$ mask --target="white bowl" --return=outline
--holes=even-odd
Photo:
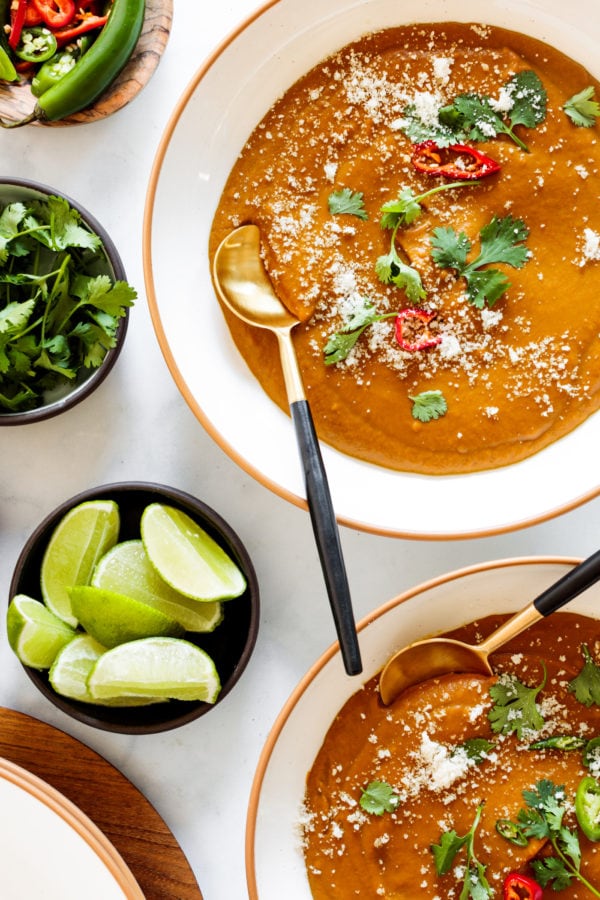
[[[362,33],[388,26],[423,21],[480,21],[529,34],[559,48],[599,77],[600,18],[593,0],[507,0],[482,4],[473,0],[367,0],[280,0],[266,4],[244,23],[202,65],[178,103],[159,146],[148,189],[144,229],[144,268],[151,313],[161,347],[176,383],[194,413],[219,444],[245,470],[282,497],[305,507],[305,490],[290,420],[264,393],[235,348],[213,292],[207,249],[212,218],[227,176],[246,139],[276,98],[309,68]],[[600,442],[600,414],[596,414],[568,435],[532,457],[509,467],[459,476],[423,476],[398,472],[365,463],[324,446],[323,453],[338,521],[351,527],[382,534],[418,538],[463,537],[503,532],[544,520],[589,500],[600,491],[596,448]]]
[[[306,778],[331,723],[350,696],[379,671],[397,649],[415,640],[432,635],[432,622],[438,633],[488,615],[519,610],[561,577],[579,560],[541,557],[494,561],[453,572],[423,584],[397,597],[369,615],[358,624],[364,669],[360,682],[345,675],[337,647],[333,645],[304,677],[288,700],[270,732],[259,760],[249,802],[246,835],[246,866],[250,900],[277,900],[284,895],[287,900],[310,900],[311,896],[300,846],[300,813]],[[598,583],[572,602],[564,611],[598,617],[600,608],[600,587]]]

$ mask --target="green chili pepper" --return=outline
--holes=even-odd
[[[523,833],[519,825],[508,819],[500,819],[496,821],[495,828],[499,835],[511,843],[517,846],[524,847],[528,845],[528,839]]]
[[[534,742],[529,745],[529,749],[557,749],[567,751],[582,749],[588,743],[586,739],[571,735],[559,735],[551,737]]]
[[[600,765],[600,737],[596,737],[587,741],[582,757],[584,765],[589,768],[593,764]]]
[[[56,53],[57,47],[57,41],[55,37],[48,28],[41,26],[36,26],[28,28],[24,28],[21,33],[20,39],[14,51],[15,54],[18,58],[28,62],[41,63],[49,59]]]
[[[600,841],[600,782],[591,776],[586,776],[581,780],[577,789],[575,801],[575,809],[578,822],[583,832],[590,841]]]
[[[32,80],[31,85],[31,92],[35,97],[39,97],[47,90],[63,78],[67,73],[73,69],[77,62],[78,56],[71,51],[63,51],[56,54],[50,59],[42,65]]]
[[[74,67],[39,96],[34,110],[30,115],[19,121],[0,120],[0,126],[7,128],[18,127],[32,121],[57,121],[88,107],[100,96],[113,81],[128,61],[140,35],[145,13],[145,0],[113,0],[108,20],[90,49],[79,59]]]

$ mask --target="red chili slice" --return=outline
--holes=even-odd
[[[52,29],[62,28],[68,25],[75,18],[76,8],[74,0],[32,0],[33,5],[37,10],[39,14],[48,27]]]
[[[410,307],[399,311],[395,321],[395,330],[396,338],[402,349],[413,352],[430,348],[439,344],[442,339],[440,335],[434,335],[428,326],[435,317],[437,313],[428,311],[415,307]]]
[[[543,900],[543,894],[541,886],[534,880],[526,876],[519,873],[512,873],[508,875],[503,884],[503,900]]]
[[[439,147],[434,141],[429,140],[416,145],[413,149],[411,160],[412,164],[418,171],[433,175],[439,175],[446,178],[464,180],[476,180],[497,173],[501,167],[496,161],[472,147],[461,144],[454,144],[444,148]]]

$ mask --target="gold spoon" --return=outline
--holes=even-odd
[[[380,675],[379,684],[380,695],[383,703],[388,706],[408,687],[443,674],[467,672],[493,674],[488,658],[491,653],[539,620],[557,610],[600,579],[600,550],[590,557],[579,564],[541,594],[521,611],[510,618],[478,645],[470,645],[457,640],[442,637],[422,640],[411,644],[394,654],[385,665]]]
[[[299,322],[284,306],[275,294],[260,257],[260,232],[256,225],[246,225],[232,231],[222,242],[216,252],[213,265],[213,278],[218,295],[225,305],[237,316],[248,324],[272,331],[277,338],[286,390],[303,466],[309,510],[346,672],[351,675],[360,674],[362,667],[347,578],[337,525],[323,463],[309,405],[305,393],[290,332]]]

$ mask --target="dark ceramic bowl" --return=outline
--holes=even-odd
[[[24,666],[25,671],[37,688],[57,707],[74,718],[90,726],[108,731],[133,734],[146,734],[169,730],[185,724],[207,713],[226,698],[244,671],[255,645],[259,622],[259,588],[253,565],[239,537],[215,511],[201,501],[182,491],[158,484],[129,482],[105,485],[85,491],[64,502],[42,521],[27,541],[18,559],[11,582],[9,599],[20,593],[41,600],[40,573],[42,558],[52,532],[60,520],[68,511],[82,502],[97,499],[112,499],[119,505],[121,522],[119,541],[138,538],[140,518],[145,507],[154,502],[169,504],[187,513],[229,554],[245,575],[247,587],[242,596],[223,602],[224,619],[211,634],[186,633],[185,637],[206,651],[213,658],[223,687],[215,703],[173,701],[140,707],[107,707],[75,701],[58,695],[50,685],[47,673]]]
[[[53,417],[71,408],[86,398],[102,383],[113,367],[121,351],[128,326],[128,309],[120,320],[116,335],[116,345],[108,350],[100,366],[94,369],[85,369],[61,396],[31,410],[20,412],[9,412],[0,410],[0,425],[20,425],[38,421]],[[115,245],[101,224],[83,207],[69,196],[46,185],[31,181],[0,175],[0,205],[18,201],[26,202],[31,199],[51,195],[63,197],[75,209],[79,212],[86,225],[101,238],[104,251],[99,257],[97,265],[97,274],[108,274],[112,280],[127,280],[123,264]]]

